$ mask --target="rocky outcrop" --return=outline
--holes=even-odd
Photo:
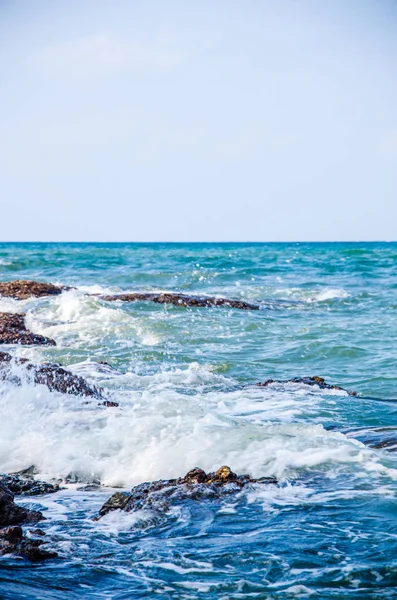
[[[155,293],[149,292],[133,292],[110,295],[101,295],[100,298],[107,301],[117,301],[130,302],[149,301],[162,304],[171,304],[176,306],[193,307],[197,307],[226,306],[224,307],[246,310],[259,310],[259,305],[250,303],[244,301],[212,296],[203,296],[191,295],[174,292]],[[24,300],[33,297],[43,297],[62,294],[62,292],[73,288],[64,285],[59,286],[47,283],[23,280],[17,280],[10,282],[0,282],[0,296],[12,298],[18,300]],[[98,294],[91,294],[97,297]]]
[[[256,479],[252,478],[248,475],[236,475],[228,466],[223,466],[215,472],[209,474],[197,467],[191,470],[182,478],[143,483],[134,487],[129,493],[117,492],[110,497],[101,508],[99,512],[99,518],[112,511],[119,509],[129,512],[148,508],[162,512],[168,510],[170,505],[187,499],[201,501],[199,500],[219,498],[226,494],[235,493],[248,485],[256,483],[265,484],[278,484],[275,478],[267,477]]]
[[[44,363],[36,365],[24,358],[13,359],[9,353],[0,352],[0,379],[10,381],[17,385],[21,385],[23,373],[17,373],[13,367],[13,363],[18,366],[22,367],[27,377],[32,379],[33,383],[45,385],[51,391],[55,391],[67,394],[92,398],[102,401],[102,404],[106,406],[118,406],[118,403],[114,402],[105,396],[103,389],[89,383],[84,378],[74,374],[55,363]]]
[[[14,501],[14,494],[4,485],[0,482],[0,527],[25,523],[30,523],[39,521],[44,518],[41,512],[29,510],[23,507],[17,505]]]
[[[53,295],[58,295],[68,288],[64,286],[58,286],[48,283],[23,280],[17,280],[10,282],[0,282],[0,296],[12,298],[18,300],[24,300],[33,297],[43,297]]]
[[[39,561],[48,558],[56,557],[58,553],[41,548],[44,542],[42,539],[35,539],[26,536],[22,529],[21,524],[35,523],[44,519],[41,512],[30,510],[17,505],[14,501],[14,494],[0,482],[0,555],[9,554],[14,554],[25,557],[33,561]],[[38,530],[40,535],[45,533]]]
[[[36,562],[51,558],[55,558],[59,555],[55,552],[44,548],[41,546],[45,543],[44,539],[27,537],[20,526],[16,525],[0,529],[0,555],[9,554],[14,554],[28,559],[34,562]],[[37,535],[42,536],[44,532],[38,531]],[[35,534],[34,529],[31,533]]]
[[[25,323],[25,313],[8,313],[0,312],[0,344],[40,345],[48,345],[55,346],[56,342],[50,338],[37,334],[35,334],[27,330]]]
[[[330,390],[336,390],[343,391],[352,396],[356,396],[358,395],[356,391],[350,391],[343,388],[337,385],[331,385],[325,382],[323,378],[316,376],[311,377],[298,377],[288,380],[277,380],[269,379],[264,382],[260,382],[253,385],[260,387],[266,387],[272,384],[286,384],[290,383],[301,384],[312,386],[317,386],[321,389]]]
[[[109,301],[135,302],[144,301],[149,301],[162,304],[171,304],[176,306],[191,307],[216,307],[221,306],[238,309],[247,310],[259,310],[259,306],[239,300],[234,300],[216,297],[196,296],[192,296],[184,294],[167,292],[168,293],[148,293],[136,292],[134,293],[129,293],[110,295],[105,295],[99,296],[102,300]]]
[[[53,484],[43,481],[35,479],[36,470],[33,466],[22,471],[8,474],[0,474],[0,483],[13,493],[15,494],[27,496],[36,496],[50,493],[54,493],[60,490],[60,487],[58,483]]]

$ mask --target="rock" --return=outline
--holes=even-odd
[[[0,474],[0,483],[7,487],[12,492],[15,494],[29,496],[33,496],[57,492],[60,488],[58,483],[53,484],[34,479],[34,474],[35,470],[34,467],[30,467],[30,468],[20,472],[7,474]]]
[[[392,453],[397,452],[397,427],[393,426],[371,426],[369,427],[347,428],[340,429],[341,433],[343,433],[349,438],[353,438],[374,449],[384,450]]]
[[[89,383],[82,377],[75,375],[58,364],[54,363],[44,363],[36,365],[23,358],[14,359],[15,364],[23,367],[26,371],[27,376],[32,378],[33,383],[45,385],[51,391],[57,391],[62,393],[93,398],[101,400],[103,405],[108,406],[118,406],[118,403],[112,401],[107,398],[102,388],[98,387]],[[20,376],[14,372],[12,368],[13,362],[12,356],[8,353],[0,352],[0,379],[7,380],[17,385],[21,385],[22,381]]]
[[[259,306],[239,300],[232,300],[218,297],[204,296],[192,296],[180,293],[148,293],[137,292],[112,295],[103,295],[99,298],[106,301],[117,301],[130,302],[149,301],[162,304],[172,304],[178,306],[191,307],[200,307],[223,306],[231,308],[247,310],[259,310]]]
[[[88,397],[104,400],[103,390],[89,383],[83,378],[74,374],[55,363],[44,363],[40,365],[29,364],[26,368],[33,373],[34,383],[44,385],[48,387],[50,391],[57,391],[63,393]]]
[[[24,313],[8,313],[0,312],[0,344],[10,344],[33,345],[48,345],[55,346],[56,342],[49,338],[38,334],[34,334],[26,328],[24,319],[25,315]]]
[[[224,495],[236,492],[248,485],[256,483],[267,484],[277,484],[277,479],[270,477],[255,479],[247,475],[236,475],[228,466],[223,466],[214,473],[207,473],[198,467],[191,470],[182,478],[143,483],[136,486],[129,493],[117,492],[110,497],[101,508],[99,512],[99,518],[114,510],[120,509],[129,512],[149,508],[163,512],[167,510],[172,502],[179,502],[187,499],[200,500],[207,498],[218,498]]]
[[[277,384],[283,384],[292,383],[308,385],[313,386],[317,386],[321,389],[332,390],[336,390],[343,391],[352,396],[357,396],[357,392],[353,391],[346,390],[339,386],[335,385],[331,385],[325,382],[323,378],[316,376],[311,377],[298,377],[288,380],[276,380],[270,379],[264,382],[260,382],[253,385],[260,387],[266,387],[274,383]]]
[[[14,503],[14,494],[4,485],[0,482],[0,527],[30,522],[36,522],[44,519],[42,513],[24,508]]]
[[[33,561],[37,561],[57,556],[57,552],[49,551],[40,547],[44,542],[40,539],[32,539],[25,536],[20,525],[28,523],[35,523],[45,519],[41,512],[30,510],[18,505],[14,501],[14,494],[0,481],[0,555],[9,554],[14,554],[25,557]],[[37,530],[37,535],[46,535],[41,530]]]
[[[23,280],[18,280],[10,282],[4,282],[0,283],[0,296],[9,297],[18,300],[24,300],[33,297],[43,297],[53,295],[58,295],[68,288],[64,286],[58,286],[48,283]]]
[[[0,554],[14,554],[25,557],[34,562],[58,556],[56,552],[47,550],[41,547],[45,541],[41,539],[32,539],[25,536],[21,527],[19,526],[10,526],[0,530]],[[45,535],[43,531],[41,535]]]

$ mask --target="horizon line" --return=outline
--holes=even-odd
[[[397,243],[397,240],[362,240],[357,240],[263,240],[265,241],[251,240],[238,241],[232,240],[223,240],[202,241],[198,240],[188,241],[182,241],[178,240],[172,241],[159,241],[153,240],[143,241],[123,240],[119,241],[113,240],[37,240],[10,240],[0,241],[0,245],[3,244],[143,244],[219,244],[332,244],[343,243],[348,244],[371,243]]]

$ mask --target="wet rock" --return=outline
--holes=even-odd
[[[89,383],[82,377],[76,375],[55,363],[44,363],[36,365],[23,358],[13,360],[9,353],[0,352],[0,379],[8,380],[17,385],[21,385],[22,381],[21,376],[12,369],[13,364],[22,366],[28,377],[31,377],[34,383],[45,385],[49,390],[77,396],[82,396],[102,400],[101,404],[108,406],[118,406],[118,403],[112,401],[107,398],[102,388],[96,386]]]
[[[10,282],[0,282],[0,296],[14,298],[12,299],[23,300],[33,297],[43,297],[53,295],[58,295],[68,288],[64,286],[58,286],[48,283],[23,280],[17,280]]]
[[[191,470],[182,478],[143,483],[136,486],[129,493],[117,492],[110,497],[101,508],[99,512],[99,518],[114,510],[120,509],[129,512],[148,508],[163,512],[169,509],[170,504],[188,499],[197,500],[219,498],[226,494],[235,493],[248,485],[256,483],[267,484],[277,484],[277,479],[270,477],[255,479],[247,475],[236,475],[228,466],[223,466],[215,472],[207,473],[198,467]]]
[[[35,562],[58,556],[56,552],[44,549],[42,546],[45,540],[28,538],[23,532],[22,528],[19,526],[10,526],[0,530],[0,555],[9,554],[13,554],[27,558],[30,560]],[[41,533],[45,536],[44,532]]]
[[[9,554],[14,554],[25,557],[33,561],[38,561],[57,556],[57,553],[45,549],[41,547],[44,542],[42,539],[32,539],[24,535],[21,524],[35,523],[45,519],[41,512],[27,509],[14,503],[14,493],[0,481],[0,555]],[[39,536],[46,535],[41,530],[37,530]]]
[[[14,495],[4,484],[0,483],[0,527],[1,527],[23,523],[36,522],[41,520],[45,517],[40,512],[27,509],[18,505],[14,501]]]
[[[298,377],[288,380],[276,380],[270,379],[264,382],[260,382],[255,384],[256,386],[261,387],[266,387],[274,383],[277,384],[283,384],[292,383],[308,385],[313,386],[317,386],[321,389],[332,390],[336,390],[343,391],[352,396],[358,396],[357,392],[353,391],[346,390],[338,385],[331,385],[325,382],[323,378],[316,376],[311,377]]]
[[[74,374],[55,363],[44,363],[40,365],[29,364],[26,368],[33,372],[34,380],[35,384],[42,384],[48,387],[52,391],[57,391],[63,393],[100,399],[104,400],[103,390],[89,383],[84,378]]]
[[[110,295],[103,295],[99,297],[103,300],[108,301],[137,302],[142,301],[149,301],[162,304],[172,304],[176,306],[191,307],[211,307],[226,306],[224,307],[246,310],[259,310],[259,305],[252,304],[239,300],[234,300],[216,297],[212,297],[188,295],[180,293],[148,293],[137,292],[133,293],[129,293]]]
[[[12,492],[17,495],[34,496],[57,492],[60,488],[58,483],[53,484],[34,479],[35,470],[34,467],[29,467],[31,468],[19,472],[7,474],[0,474],[0,483],[7,487]]]
[[[341,430],[347,437],[356,439],[371,448],[385,450],[389,452],[397,452],[397,427],[393,426],[374,426],[372,427],[346,428]]]
[[[50,338],[37,334],[32,333],[27,329],[25,323],[25,313],[8,313],[0,312],[0,344],[40,345],[48,345],[55,346],[56,342]]]

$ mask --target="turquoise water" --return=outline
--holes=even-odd
[[[0,299],[0,310],[26,312],[30,330],[56,339],[57,347],[8,347],[14,355],[59,362],[107,389],[120,404],[119,409],[105,409],[76,398],[50,392],[41,386],[16,388],[1,384],[0,471],[6,472],[37,465],[42,479],[58,478],[68,482],[61,493],[36,499],[32,504],[48,517],[42,526],[61,558],[35,566],[13,557],[0,558],[0,598],[182,598],[393,598],[397,596],[397,462],[395,453],[369,447],[361,441],[396,439],[397,243],[263,244],[0,244],[0,280],[33,279],[77,286],[61,296],[23,301]],[[197,465],[209,471],[223,464],[255,476],[276,475],[281,483],[275,488],[256,486],[218,501],[184,502],[162,516],[148,511],[135,514],[112,513],[97,523],[91,519],[117,486],[127,489],[142,481],[179,476]],[[226,308],[188,308],[146,303],[108,303],[88,294],[122,290],[171,290],[244,299],[261,305],[260,311],[243,311]],[[359,397],[289,383],[255,389],[250,383],[318,374],[331,383],[359,391]],[[78,489],[94,480],[102,484],[94,492]],[[105,372],[96,361],[106,361],[115,368]]]

